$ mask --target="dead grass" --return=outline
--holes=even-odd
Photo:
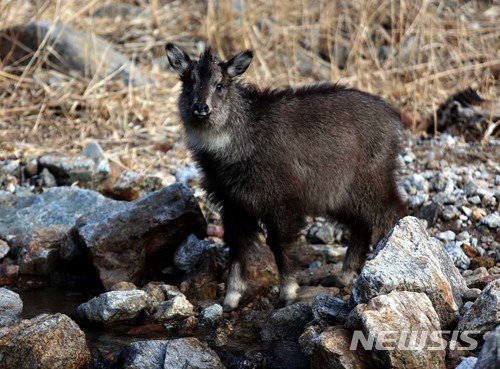
[[[27,67],[0,65],[0,159],[7,157],[34,156],[42,151],[53,150],[78,151],[90,141],[98,141],[105,147],[111,159],[124,167],[140,171],[154,171],[167,169],[187,157],[180,143],[169,154],[157,149],[159,144],[168,138],[179,142],[180,135],[175,102],[180,87],[175,74],[152,67],[153,59],[164,55],[164,43],[174,41],[195,52],[199,41],[207,41],[224,58],[244,48],[252,48],[256,56],[247,77],[259,85],[281,86],[322,81],[337,81],[382,96],[406,112],[416,122],[419,117],[431,116],[436,107],[452,93],[469,86],[476,88],[485,99],[498,100],[498,76],[500,68],[500,7],[489,1],[374,1],[370,0],[336,1],[327,0],[265,1],[230,0],[186,1],[139,0],[133,3],[144,8],[142,15],[128,19],[92,17],[92,13],[103,4],[117,1],[92,0],[86,3],[74,0],[52,0],[29,2],[18,0],[0,0],[0,24],[4,27],[42,19],[59,21],[86,32],[102,36],[137,63],[137,68],[153,77],[153,84],[134,88],[119,81],[76,78],[40,67],[38,62]]]

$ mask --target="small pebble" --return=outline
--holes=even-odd
[[[465,301],[474,301],[478,298],[481,293],[481,290],[477,288],[469,288],[464,294],[463,292],[462,299]]]
[[[215,304],[208,307],[203,310],[202,311],[200,315],[200,319],[206,321],[213,322],[223,316],[223,310],[222,306],[218,304]]]
[[[453,231],[449,230],[448,231],[442,232],[437,234],[436,237],[440,240],[445,242],[448,241],[453,241],[456,239],[456,235]]]

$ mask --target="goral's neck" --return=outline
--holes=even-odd
[[[186,137],[188,146],[196,155],[205,153],[228,163],[244,160],[252,155],[255,149],[254,143],[252,139],[253,132],[251,100],[246,96],[249,92],[247,86],[237,85],[230,98],[232,102],[226,117],[224,117],[224,123],[216,125],[198,128],[186,128]]]

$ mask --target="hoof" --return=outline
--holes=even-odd
[[[297,283],[296,282],[292,282],[284,285],[281,287],[280,296],[279,298],[282,305],[287,306],[294,303],[296,299],[297,295],[297,291],[299,287]]]
[[[228,292],[225,297],[223,304],[223,310],[226,312],[230,312],[234,310],[238,307],[241,297],[241,293],[235,292]]]
[[[339,287],[347,287],[349,288],[353,286],[358,276],[357,272],[351,271],[343,271],[337,278],[337,280]]]

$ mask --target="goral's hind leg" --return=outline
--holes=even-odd
[[[342,286],[351,286],[361,269],[366,259],[366,256],[369,251],[371,236],[372,232],[370,227],[360,221],[349,225],[350,231],[350,239],[347,251],[345,256],[339,281]]]
[[[295,301],[298,289],[296,263],[292,255],[292,249],[298,237],[298,234],[303,225],[302,219],[292,219],[285,217],[281,217],[281,224],[272,223],[267,225],[268,231],[268,243],[274,254],[280,277],[281,286],[280,291],[280,301],[287,306]],[[282,220],[289,220],[286,223]]]
[[[278,243],[270,242],[271,251],[273,251],[280,276],[280,301],[286,305],[293,303],[296,298],[299,286],[297,282],[297,274],[296,267],[290,252],[294,244],[293,242],[288,242]]]
[[[257,242],[257,236],[259,229],[257,221],[243,212],[228,208],[223,208],[224,237],[225,243],[229,248],[230,269],[226,287],[226,293],[223,305],[225,311],[231,311],[238,307],[241,299],[247,288],[246,275],[247,254],[254,248],[254,243]]]
[[[394,179],[389,179],[386,187],[385,201],[380,204],[380,209],[373,218],[373,232],[371,241],[374,246],[375,247],[383,237],[385,237],[392,227],[402,218],[407,214],[407,210],[406,206],[401,199]]]

